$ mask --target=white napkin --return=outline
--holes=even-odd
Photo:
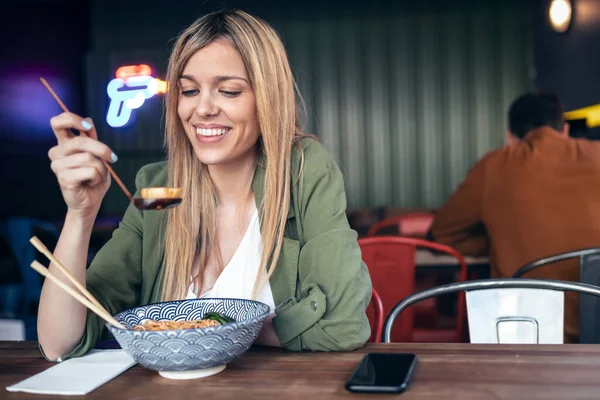
[[[60,395],[85,395],[128,369],[136,363],[130,355],[124,350],[92,350],[84,356],[67,360],[25,380],[6,388],[8,391]]]

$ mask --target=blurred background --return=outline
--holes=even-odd
[[[535,89],[557,92],[569,111],[600,103],[600,0],[572,0],[572,19],[567,32],[556,32],[549,20],[550,0],[376,0],[364,1],[184,0],[132,2],[105,0],[4,0],[0,6],[0,178],[3,185],[0,191],[0,318],[27,321],[26,338],[35,338],[34,320],[39,294],[39,280],[28,267],[35,253],[27,239],[36,233],[52,250],[66,210],[55,178],[50,169],[47,151],[56,143],[48,121],[61,110],[38,79],[45,76],[71,111],[93,118],[101,140],[109,145],[120,157],[114,169],[132,191],[137,170],[144,164],[164,159],[162,128],[162,94],[156,94],[133,112],[125,127],[110,126],[108,86],[121,66],[149,65],[154,78],[164,79],[169,52],[176,36],[199,16],[220,8],[239,8],[268,20],[282,36],[306,106],[305,131],[318,135],[339,163],[346,180],[350,223],[361,235],[375,221],[410,210],[436,210],[462,180],[470,166],[487,151],[504,145],[506,107],[519,93]],[[127,207],[127,199],[115,184],[104,201],[91,245],[95,250],[106,241]],[[573,121],[573,135],[600,138],[598,128],[588,128],[584,121]]]

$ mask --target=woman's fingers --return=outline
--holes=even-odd
[[[69,112],[65,112],[51,118],[50,123],[59,144],[66,140],[74,137],[71,129],[88,132],[93,129],[93,125],[90,120],[85,120],[81,117],[75,114]]]
[[[91,138],[81,136],[77,136],[63,141],[62,143],[50,149],[48,154],[50,159],[53,161],[69,156],[76,153],[87,152],[99,158],[112,163],[117,161],[117,157],[108,146],[103,143]]]
[[[87,167],[92,167],[96,169],[103,179],[107,179],[106,176],[108,172],[103,163],[96,157],[90,153],[84,152],[86,153],[78,153],[52,161],[51,168],[56,175],[60,174],[63,170]]]
[[[57,175],[59,183],[64,189],[71,190],[75,189],[80,186],[85,182],[88,182],[92,186],[102,183],[106,181],[96,168],[89,166],[91,167],[82,167],[71,169],[62,170]]]
[[[86,118],[83,120],[91,125],[91,129],[85,133],[87,134],[87,135],[96,140],[98,140],[97,132],[94,124],[91,118]]]

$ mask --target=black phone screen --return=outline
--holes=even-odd
[[[394,392],[396,393],[404,391],[410,382],[416,362],[416,355],[412,354],[398,353],[370,353],[364,356],[346,384],[346,388],[351,391],[368,392]]]

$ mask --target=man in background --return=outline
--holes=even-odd
[[[453,247],[465,255],[489,255],[492,278],[510,277],[522,265],[548,256],[589,247],[600,247],[600,142],[569,138],[569,125],[564,121],[562,104],[555,94],[528,93],[518,97],[511,105],[508,112],[508,145],[487,154],[470,169],[465,180],[438,212],[430,232],[436,241]],[[526,277],[579,281],[579,259],[573,259],[542,267],[527,274]],[[579,296],[568,292],[565,298],[565,343],[578,342],[578,318]]]

